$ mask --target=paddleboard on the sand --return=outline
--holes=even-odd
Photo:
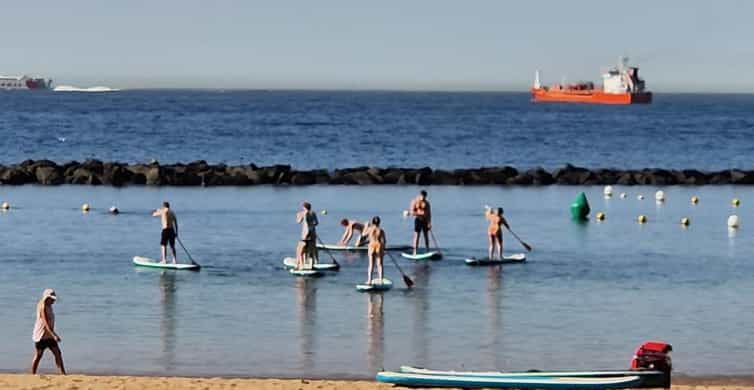
[[[385,278],[380,279],[373,279],[371,284],[357,284],[356,287],[357,291],[366,292],[373,291],[371,292],[382,291],[386,291],[392,288],[393,283],[389,280]]]
[[[164,269],[185,270],[199,270],[201,265],[197,264],[184,264],[162,263],[158,261],[144,257],[138,256],[133,257],[133,264],[138,266],[156,268]]]
[[[368,245],[358,246],[352,246],[350,245],[346,246],[334,244],[317,244],[317,248],[326,250],[335,251],[348,251],[357,252],[361,251],[365,252],[368,251]],[[398,251],[411,249],[412,247],[408,245],[388,245],[385,250],[392,251]]]
[[[526,262],[526,255],[523,253],[511,254],[513,255],[503,256],[502,260],[495,259],[491,260],[488,258],[469,258],[465,259],[465,264],[472,266],[487,266],[504,264],[521,263]]]
[[[313,264],[312,268],[315,270],[324,271],[336,271],[340,268],[339,264],[333,263],[316,263],[318,264]],[[287,257],[283,260],[283,264],[285,268],[290,269],[295,268],[297,264],[297,260],[291,257]]]
[[[431,251],[427,252],[414,254],[404,252],[400,255],[405,258],[417,261],[428,260],[438,260],[442,258],[442,254],[437,251]]]

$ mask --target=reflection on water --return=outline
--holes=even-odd
[[[315,353],[316,346],[314,336],[316,332],[315,326],[316,326],[315,316],[316,306],[316,280],[301,277],[296,279],[295,283],[296,289],[296,309],[298,324],[299,360],[298,364],[303,373],[310,374],[314,373]]]
[[[384,297],[382,293],[368,293],[367,310],[366,335],[367,339],[367,359],[368,369],[370,373],[376,373],[383,369],[384,357],[384,315],[383,307]]]
[[[175,295],[176,289],[175,276],[175,271],[162,271],[159,280],[161,311],[160,331],[161,333],[161,346],[162,356],[161,360],[163,368],[167,371],[173,371],[175,368],[176,346],[176,300]]]
[[[430,301],[427,297],[429,290],[429,286],[431,270],[431,265],[426,264],[417,264],[414,268],[414,278],[415,284],[413,300],[414,306],[414,314],[412,331],[413,361],[423,366],[427,365],[429,354],[429,343],[427,339]]]
[[[503,329],[500,300],[499,294],[501,293],[502,276],[503,266],[488,267],[487,274],[487,286],[486,293],[488,325],[486,347],[487,355],[487,360],[492,362],[495,367],[500,367],[500,352],[503,347],[500,342],[501,336]]]

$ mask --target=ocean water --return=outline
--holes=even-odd
[[[312,280],[294,278],[281,268],[281,258],[293,254],[299,229],[293,218],[299,203],[306,199],[328,215],[320,215],[320,236],[334,242],[341,232],[337,222],[343,217],[365,218],[381,215],[389,244],[408,243],[413,224],[400,216],[418,187],[375,187],[131,188],[0,186],[0,200],[12,203],[12,210],[0,213],[0,370],[28,370],[35,302],[45,287],[56,288],[60,298],[55,307],[65,360],[71,372],[123,374],[342,377],[368,378],[381,369],[411,364],[443,369],[612,369],[628,367],[635,346],[651,338],[673,343],[676,372],[697,375],[742,375],[754,372],[754,264],[750,220],[754,187],[669,187],[664,205],[653,201],[654,187],[615,188],[629,193],[628,199],[603,199],[599,187],[502,188],[498,187],[431,187],[435,232],[446,258],[421,265],[393,256],[417,284],[408,291],[388,258],[385,274],[397,284],[392,291],[375,295],[357,293],[353,286],[366,278],[366,258],[357,254],[334,254],[343,267],[339,273]],[[534,247],[526,264],[487,268],[467,267],[462,258],[483,255],[487,247],[482,205],[504,206],[510,223],[519,236]],[[148,214],[165,199],[172,201],[180,222],[181,238],[195,259],[205,267],[199,272],[162,271],[132,267],[133,255],[158,256],[159,221]],[[568,205],[580,190],[586,191],[594,212],[605,211],[605,222],[575,223],[569,220]],[[734,212],[742,218],[742,228],[729,232],[725,219]],[[520,246],[506,234],[506,253],[521,252]],[[105,210],[115,204],[123,213],[114,217]],[[42,364],[45,373],[53,370],[49,355]],[[93,205],[86,215],[78,208],[84,201]],[[643,226],[634,221],[640,213],[650,220]],[[679,225],[682,216],[692,218],[688,229]],[[731,206],[733,196],[743,200],[739,209]],[[688,201],[693,194],[702,198],[697,206]]]
[[[271,164],[290,164],[299,169],[349,167],[366,165],[447,168],[467,168],[507,164],[522,168],[541,166],[552,168],[569,163],[591,167],[643,168],[648,167],[715,169],[754,167],[754,95],[701,95],[657,94],[653,104],[620,107],[570,104],[533,104],[526,93],[324,92],[284,91],[126,91],[106,94],[0,92],[0,164],[45,158],[61,162],[94,158],[140,163],[154,158],[164,163],[203,159],[211,162]]]

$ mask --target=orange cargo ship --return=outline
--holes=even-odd
[[[565,102],[611,104],[647,104],[652,102],[652,93],[645,90],[645,81],[639,78],[637,67],[627,67],[627,58],[622,58],[621,63],[618,67],[610,69],[602,75],[603,83],[602,88],[595,88],[594,83],[588,82],[566,85],[557,84],[547,87],[541,85],[539,79],[539,72],[536,73],[534,85],[531,90],[533,102]]]

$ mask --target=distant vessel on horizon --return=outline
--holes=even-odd
[[[67,85],[62,85],[54,88],[54,92],[119,92],[120,89],[103,86],[98,86],[83,88]]]
[[[628,67],[628,58],[622,56],[618,66],[610,69],[602,74],[603,83],[601,88],[596,88],[594,82],[581,82],[574,84],[555,84],[549,87],[542,86],[540,82],[539,71],[535,72],[535,81],[531,90],[533,102],[564,102],[610,104],[647,104],[652,102],[652,93],[645,90],[645,81],[639,77],[639,67]]]
[[[6,76],[0,75],[0,90],[48,90],[52,88],[52,79],[46,80],[43,78],[33,78],[26,75],[18,76]]]

